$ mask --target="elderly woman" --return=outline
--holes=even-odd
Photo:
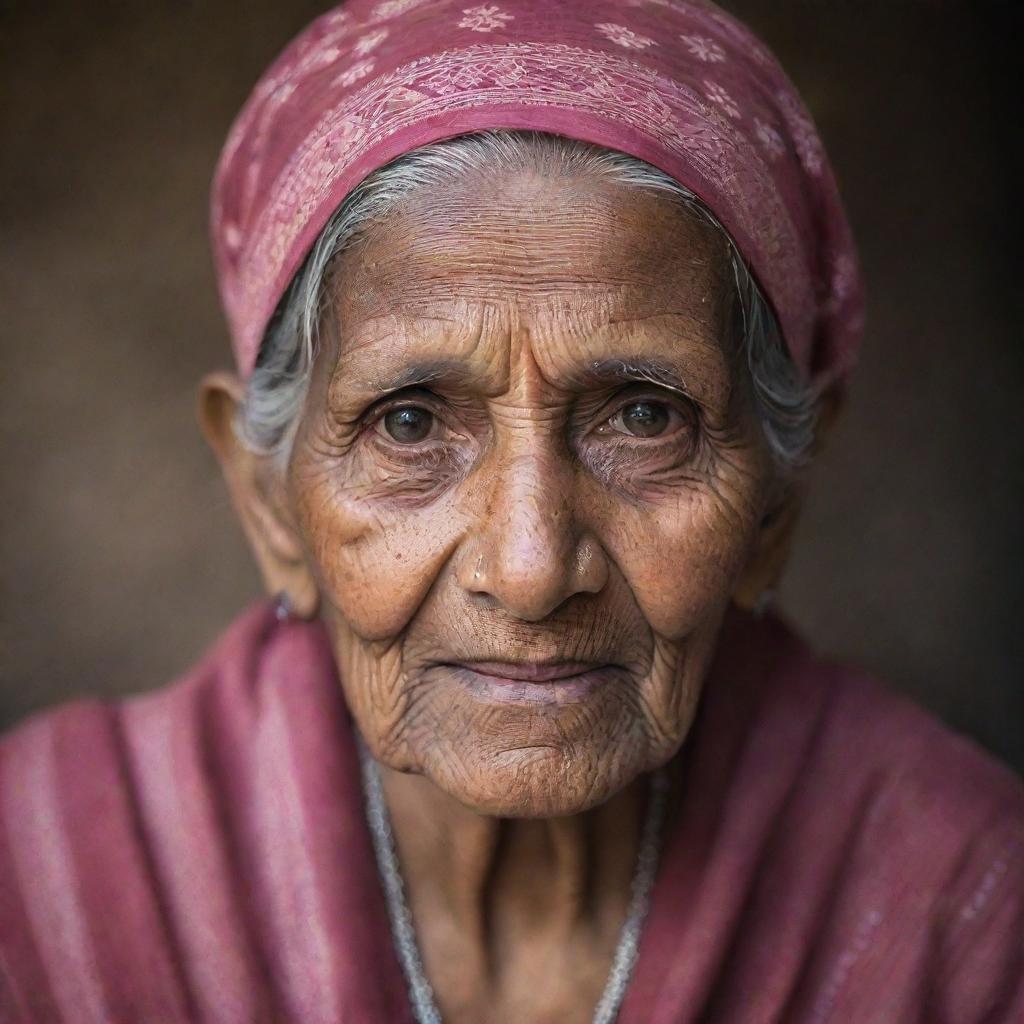
[[[862,302],[854,252],[828,164],[810,119],[772,56],[735,21],[699,0],[508,0],[464,8],[468,0],[354,0],[310,26],[265,74],[230,134],[214,184],[213,238],[238,369],[204,381],[200,415],[273,600],[250,609],[184,681],[114,706],[82,701],[25,723],[0,746],[0,1004],[3,1021],[244,1022],[931,1022],[1005,1024],[1024,1020],[1024,799],[1019,781],[972,745],[856,673],[820,662],[765,605],[784,562],[805,466],[834,409],[858,344]]]

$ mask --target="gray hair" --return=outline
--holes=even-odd
[[[448,139],[413,150],[372,173],[352,191],[329,221],[282,299],[267,330],[241,407],[238,429],[243,442],[255,451],[287,458],[307,392],[324,310],[328,274],[334,259],[348,247],[368,224],[385,216],[418,188],[449,185],[455,180],[479,171],[490,173],[538,168],[563,176],[584,176],[670,195],[722,234],[728,243],[738,317],[737,351],[748,370],[757,412],[769,446],[780,469],[789,473],[807,462],[814,436],[817,395],[801,376],[787,351],[775,316],[728,233],[697,196],[662,171],[634,157],[585,142],[540,132],[492,129]]]

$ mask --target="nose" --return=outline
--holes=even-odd
[[[593,533],[579,525],[572,467],[568,460],[547,452],[530,452],[507,459],[491,478],[493,486],[484,505],[479,524],[461,560],[457,576],[462,587],[471,594],[488,597],[518,619],[535,622],[546,617],[573,595],[600,592],[608,578],[607,558]]]

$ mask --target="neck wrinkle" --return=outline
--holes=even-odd
[[[555,946],[578,938],[612,955],[625,919],[636,866],[649,786],[646,775],[598,807],[571,817],[546,819],[496,818],[470,811],[422,777],[395,772],[382,766],[380,771],[405,889],[425,965],[432,961],[430,940],[455,934],[464,937],[468,957],[476,949],[488,976],[497,984],[516,946],[525,941],[545,941]]]

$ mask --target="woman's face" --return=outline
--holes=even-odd
[[[372,228],[336,265],[322,347],[287,472],[285,498],[333,643],[348,703],[370,748],[389,767],[423,774],[468,807],[505,816],[564,815],[590,808],[673,755],[687,734],[727,602],[754,549],[773,472],[745,384],[730,356],[731,293],[726,249],[721,237],[667,199],[610,185],[521,173],[423,195]]]

